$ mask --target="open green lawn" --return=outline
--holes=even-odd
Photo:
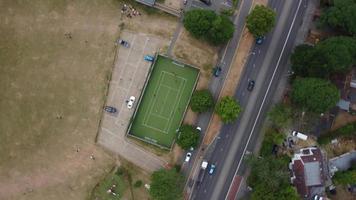
[[[188,104],[198,76],[199,70],[189,66],[178,63],[168,58],[162,56],[158,56],[144,93],[133,122],[129,134],[144,140],[150,143],[165,147],[170,148],[176,136],[176,131],[179,127]]]

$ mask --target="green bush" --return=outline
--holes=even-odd
[[[273,129],[268,129],[265,134],[260,151],[260,154],[262,157],[269,156],[272,154],[273,146],[276,145],[280,145],[282,144],[285,137],[284,135],[277,130]]]
[[[333,179],[334,183],[339,185],[343,185],[344,186],[348,184],[355,184],[356,182],[356,169],[355,168],[345,171],[340,171],[336,172],[332,179]]]
[[[198,90],[193,93],[190,103],[190,106],[193,112],[197,112],[200,113],[208,111],[209,109],[213,107],[214,103],[213,97],[210,91],[208,90]]]
[[[332,140],[336,138],[354,138],[356,135],[356,123],[350,123],[352,124],[348,124],[334,131],[331,131],[322,135],[318,138],[318,143],[322,145],[324,145],[330,143],[331,141]]]
[[[141,180],[137,180],[134,184],[134,187],[137,188],[141,187],[143,183]]]

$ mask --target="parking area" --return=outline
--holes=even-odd
[[[143,59],[145,55],[153,55],[162,47],[168,45],[169,41],[153,36],[145,34],[138,34],[128,31],[121,33],[121,38],[129,43],[129,48],[120,45],[118,48],[108,95],[106,105],[114,107],[118,110],[115,114],[103,113],[102,120],[97,141],[99,144],[110,151],[118,154],[124,158],[148,171],[153,171],[166,165],[166,162],[155,155],[146,151],[128,140],[125,135],[132,116],[137,104],[137,102],[143,88],[151,63]],[[127,109],[127,102],[130,96],[136,96],[136,101],[131,109]]]

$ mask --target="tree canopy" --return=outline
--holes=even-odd
[[[333,0],[333,6],[330,7],[323,12],[321,16],[320,21],[322,24],[326,24],[334,28],[341,28],[346,31],[350,34],[356,35],[356,0]]]
[[[293,102],[298,105],[305,108],[309,111],[317,113],[322,113],[334,107],[340,98],[339,90],[333,84],[326,80],[315,78],[304,78],[302,79],[296,79],[293,84],[292,88],[293,87],[291,95]]]
[[[281,103],[276,105],[269,111],[268,116],[268,117],[275,127],[279,128],[283,128],[287,126],[291,123],[292,115],[292,109],[286,105]]]
[[[216,107],[216,109],[215,111],[220,117],[224,123],[230,123],[236,119],[241,111],[241,108],[239,104],[236,100],[229,96],[225,96],[227,97],[223,97]]]
[[[335,73],[344,73],[350,70],[352,65],[356,63],[356,40],[352,38],[348,37],[333,37],[319,43],[314,47],[309,45],[303,44],[296,47],[291,57],[292,67],[296,75],[304,77],[315,77],[326,78]]]
[[[227,42],[233,35],[234,30],[234,26],[230,19],[223,15],[218,15],[214,12],[209,10],[195,9],[186,12],[184,18],[183,23],[185,28],[195,37],[199,39],[203,39],[215,45],[221,44]]]
[[[177,172],[175,168],[169,170],[163,169],[153,172],[152,176],[151,177],[151,186],[149,192],[153,200],[177,200],[182,198],[184,179],[182,175]]]
[[[199,140],[199,131],[194,127],[190,125],[182,125],[179,130],[179,134],[177,140],[177,144],[184,149],[187,150],[191,147],[195,148],[198,144]]]
[[[209,90],[198,90],[200,91],[195,91],[192,96],[190,103],[190,108],[191,106],[192,111],[200,113],[208,111],[209,109],[213,107],[214,103],[214,101],[212,95]]]
[[[249,30],[254,36],[255,37],[260,37],[264,35],[270,31],[274,26],[275,25],[275,21],[276,13],[271,9],[262,5],[256,5],[256,6],[253,10],[247,17],[246,25]]]
[[[299,197],[295,189],[290,185],[289,178],[288,164],[289,158],[287,157],[275,158],[271,156],[267,157],[259,157],[261,158],[254,157],[250,157],[248,162],[251,167],[251,173],[248,179],[248,184],[253,188],[252,195],[252,200],[258,200],[262,199],[267,200],[272,200],[276,199],[285,200],[298,200]]]

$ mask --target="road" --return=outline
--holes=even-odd
[[[244,0],[240,6],[240,9],[236,17],[234,18],[235,30],[233,37],[229,42],[226,47],[221,50],[219,54],[220,59],[219,64],[222,68],[221,76],[212,78],[209,84],[209,89],[213,95],[214,99],[217,100],[224,83],[226,77],[233,59],[236,48],[240,39],[245,22],[245,19],[252,5],[252,1],[248,0]],[[208,112],[206,113],[200,114],[196,125],[202,127],[202,132],[201,139],[203,138],[210,119],[212,115],[212,112]],[[197,155],[197,151],[195,151],[190,162],[188,163],[183,163],[182,171],[187,177],[193,168],[193,165]],[[188,5],[193,2],[188,2]]]
[[[212,153],[206,157],[210,163],[214,163],[217,167],[214,176],[206,175],[202,183],[195,188],[191,199],[210,199],[215,200],[226,199],[228,191],[234,176],[242,176],[246,167],[243,161],[243,157],[246,151],[253,151],[261,125],[264,119],[276,87],[280,78],[285,70],[287,61],[292,50],[297,31],[302,21],[305,9],[307,4],[307,0],[270,0],[269,6],[277,12],[277,20],[275,28],[270,34],[266,35],[266,39],[262,45],[255,45],[251,51],[245,70],[234,97],[239,101],[244,110],[239,119],[234,123],[222,127],[219,137],[214,143],[212,147]],[[257,84],[251,93],[246,90],[249,78],[255,80]]]

